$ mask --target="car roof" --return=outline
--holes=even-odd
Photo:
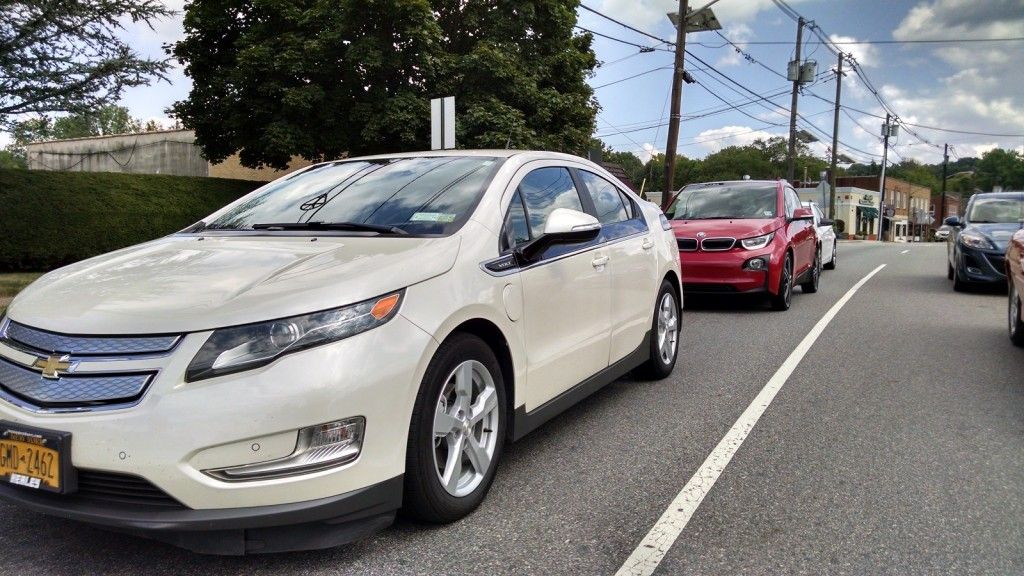
[[[494,149],[453,149],[447,150],[416,151],[350,157],[327,161],[322,163],[355,160],[371,160],[395,158],[440,157],[464,157],[468,156],[509,158],[516,156],[535,157],[547,159],[559,159],[577,161],[588,161],[583,157],[558,152],[534,150]]]
[[[1024,191],[1006,191],[1002,192],[991,192],[974,194],[971,198],[972,202],[976,198],[999,198],[1020,199],[1024,199]]]

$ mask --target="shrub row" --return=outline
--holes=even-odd
[[[110,251],[160,237],[183,228],[259,186],[260,182],[211,178],[140,174],[35,171],[14,169],[0,169],[0,272],[23,271],[44,271]]]

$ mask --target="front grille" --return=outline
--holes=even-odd
[[[73,354],[77,356],[114,356],[152,354],[163,354],[169,352],[181,338],[177,335],[128,337],[112,336],[72,336],[33,328],[11,321],[5,326],[0,328],[0,340],[10,340],[18,347],[27,348],[47,354],[54,353]]]
[[[986,256],[991,265],[995,270],[997,272],[1002,275],[1005,275],[1005,257],[1001,255],[991,254],[986,254]]]
[[[65,375],[52,379],[42,377],[39,372],[0,359],[0,391],[37,408],[70,408],[128,404],[140,399],[153,374],[124,374],[77,376]]]
[[[698,243],[696,239],[688,238],[677,238],[677,244],[679,251],[694,251],[697,249]]]
[[[734,245],[736,241],[735,238],[725,237],[720,238],[706,238],[701,241],[701,249],[705,251],[725,251],[731,249]]]
[[[143,478],[124,474],[86,470],[78,470],[78,491],[64,497],[96,502],[114,503],[139,506],[146,506],[182,509],[186,507],[165,492]]]

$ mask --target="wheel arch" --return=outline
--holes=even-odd
[[[502,331],[495,323],[483,318],[473,318],[464,321],[454,327],[445,338],[446,340],[456,333],[471,334],[483,340],[494,353],[498,361],[501,372],[503,387],[507,398],[505,419],[509,424],[506,428],[506,434],[508,438],[512,438],[513,428],[513,415],[516,404],[515,366],[509,342]]]

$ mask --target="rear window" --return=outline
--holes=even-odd
[[[749,185],[745,186],[711,186],[682,190],[673,208],[673,219],[679,220],[704,219],[763,219],[776,217],[778,197],[776,185],[764,186]]]

